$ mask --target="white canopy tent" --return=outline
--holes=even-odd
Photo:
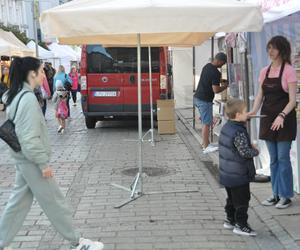
[[[44,59],[51,59],[55,57],[54,53],[52,53],[52,52],[45,49],[40,46],[38,46],[38,50],[39,58]],[[27,45],[28,48],[36,50],[35,49],[36,47],[35,42],[31,40]]]
[[[136,44],[136,34],[141,34],[141,45],[165,45],[169,46],[188,45],[196,45],[208,39],[213,33],[221,31],[227,32],[250,31],[257,31],[261,28],[262,18],[259,6],[248,4],[235,0],[219,0],[215,1],[197,0],[122,0],[75,0],[68,3],[43,12],[41,19],[41,23],[42,29],[46,37],[51,38],[55,37],[63,44],[86,44],[99,43],[111,45],[132,45]]]
[[[71,49],[68,45],[60,45],[56,43],[52,43],[48,45],[48,48],[58,57],[69,59],[69,61],[77,61],[77,56],[76,52]]]
[[[142,187],[142,145],[143,141],[142,130],[141,93],[141,45],[152,46],[191,46],[199,44],[206,40],[213,34],[220,31],[228,32],[251,31],[259,31],[262,26],[262,17],[259,5],[246,4],[236,0],[220,0],[216,1],[198,0],[187,0],[183,1],[179,0],[75,0],[64,5],[45,11],[41,16],[41,27],[46,37],[57,37],[60,43],[69,44],[90,44],[99,43],[109,45],[132,46],[137,44],[138,72],[138,115],[139,121],[138,132],[139,136],[138,145],[138,162],[139,172],[135,178],[131,189],[123,188],[131,192],[130,199],[118,207],[122,206],[144,195]]]
[[[26,47],[26,45],[21,42],[12,32],[8,32],[1,29],[0,30],[0,55],[11,56],[34,56],[35,54],[34,50],[32,50]]]
[[[60,64],[64,66],[65,70],[66,73],[70,72],[71,66],[71,62],[76,61],[78,60],[75,51],[71,52],[66,48],[69,48],[69,46],[65,45],[60,45],[56,43],[51,43],[53,44],[48,45],[48,47],[52,53],[53,53],[56,58],[60,58]]]

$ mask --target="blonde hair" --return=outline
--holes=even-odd
[[[245,107],[246,109],[246,103],[242,100],[234,98],[233,99],[229,99],[226,104],[225,108],[225,112],[228,118],[231,119],[235,119],[237,113],[242,113],[244,109]]]

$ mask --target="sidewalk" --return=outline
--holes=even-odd
[[[293,199],[293,206],[287,209],[280,210],[273,207],[266,207],[259,205],[262,201],[271,195],[271,183],[251,183],[251,187],[252,197],[251,204],[253,209],[255,213],[259,218],[262,221],[267,225],[269,229],[276,237],[285,247],[291,247],[292,245],[300,247],[300,232],[299,228],[300,214],[300,196],[296,194]],[[186,127],[193,135],[198,142],[200,147],[201,141],[201,126],[198,121],[196,124],[195,129],[193,129],[193,121],[192,108],[188,109],[183,109],[177,110],[178,117],[179,117]],[[218,164],[218,152],[214,152],[204,156],[209,157],[211,162],[213,162],[215,167],[214,172],[217,172]],[[220,127],[216,128],[216,130],[219,131]],[[216,137],[214,142],[217,142],[217,137]],[[295,247],[290,249],[296,249]]]

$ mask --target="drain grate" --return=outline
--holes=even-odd
[[[152,177],[160,176],[164,176],[168,175],[172,173],[173,172],[166,168],[154,167],[147,167],[143,168],[143,171],[147,176]],[[130,176],[135,176],[138,172],[139,169],[135,167],[136,168],[130,168],[126,169],[121,172],[123,175]]]

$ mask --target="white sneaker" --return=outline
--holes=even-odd
[[[104,248],[104,244],[101,242],[94,241],[87,239],[81,238],[79,242],[79,244],[76,248],[72,248],[70,249],[77,250],[102,250]]]
[[[249,236],[257,236],[257,233],[248,225],[243,226],[236,224],[233,230],[233,233],[240,235]]]
[[[214,146],[210,144],[204,149],[203,150],[204,155],[205,154],[210,153],[217,151],[218,151],[218,146]]]
[[[280,198],[279,202],[274,206],[279,209],[284,209],[292,205],[292,201],[290,199],[286,198]]]
[[[65,130],[63,127],[60,132],[62,134],[64,134]]]

